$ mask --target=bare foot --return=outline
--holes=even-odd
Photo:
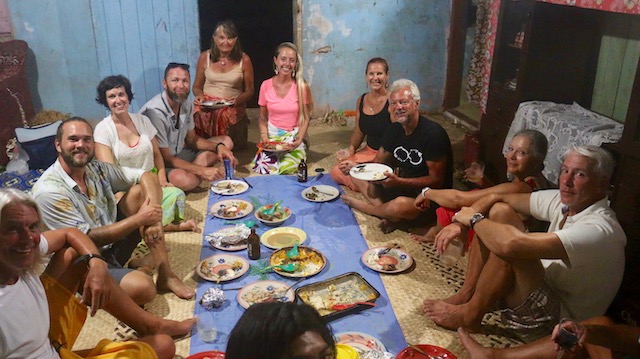
[[[469,353],[471,359],[491,359],[494,357],[491,349],[483,347],[476,341],[462,328],[458,328],[457,332],[460,339],[462,343],[465,348]]]
[[[200,229],[199,229],[195,220],[191,219],[189,219],[179,224],[182,231],[191,231],[196,233],[200,233]]]
[[[465,309],[465,305],[454,305],[441,301],[425,301],[422,308],[425,315],[431,319],[438,325],[444,328],[452,330],[462,327],[472,332],[479,332],[482,316],[478,322],[470,318]]]
[[[128,267],[132,269],[137,269],[147,273],[148,274],[152,274],[156,267],[152,257],[150,254],[145,254],[144,256],[131,259],[128,264]]]
[[[192,219],[176,223],[171,223],[164,226],[163,228],[165,232],[191,231],[197,233],[201,232],[197,225],[197,223]]]
[[[390,233],[394,231],[398,228],[397,224],[387,219],[382,219],[379,224],[378,226],[382,232],[386,234]]]
[[[358,209],[358,207],[363,205],[365,203],[364,202],[353,197],[345,195],[343,195],[339,198],[343,199],[341,200],[350,207]]]
[[[182,337],[190,333],[197,321],[197,318],[192,318],[181,321],[168,320],[160,318],[158,323],[150,328],[150,333],[138,333],[143,335],[166,334],[174,338]]]
[[[185,299],[192,299],[195,295],[195,290],[182,282],[175,274],[171,273],[165,278],[159,275],[157,282],[157,286],[158,290],[163,292],[170,291],[180,298]]]
[[[422,235],[410,233],[409,237],[414,240],[424,243],[430,243],[434,242],[435,238],[435,237],[441,228],[438,226],[433,226],[425,233],[427,234]]]

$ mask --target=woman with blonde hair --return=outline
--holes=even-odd
[[[311,90],[303,78],[303,69],[302,60],[295,45],[289,42],[284,42],[277,47],[273,58],[275,75],[261,84],[258,102],[260,109],[259,122],[261,149],[259,149],[253,162],[253,171],[262,174],[291,174],[295,173],[301,161],[306,159],[306,146],[303,141],[307,133],[312,105]],[[272,148],[265,145],[272,142],[280,143],[280,148]]]

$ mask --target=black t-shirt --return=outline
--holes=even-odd
[[[446,157],[446,169],[445,176],[442,188],[452,188],[453,178],[453,161],[451,144],[447,133],[440,125],[420,115],[417,128],[407,137],[401,124],[397,123],[393,123],[389,128],[382,142],[382,146],[387,152],[391,152],[394,159],[393,168],[400,167],[402,177],[409,178],[428,176],[430,173],[425,161],[435,161]]]

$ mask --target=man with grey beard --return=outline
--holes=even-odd
[[[213,167],[215,163],[222,162],[223,157],[229,159],[235,167],[237,161],[231,151],[233,147],[233,142],[229,136],[216,136],[206,139],[199,136],[195,133],[193,115],[193,104],[188,100],[190,83],[189,64],[169,63],[166,67],[162,84],[165,91],[155,96],[142,107],[140,113],[148,117],[156,128],[158,132],[156,136],[167,170],[169,182],[186,192],[195,190],[199,187],[202,180],[210,182],[224,177],[224,167]]]

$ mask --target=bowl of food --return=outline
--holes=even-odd
[[[278,226],[285,222],[291,215],[291,210],[287,207],[283,207],[276,203],[277,204],[269,204],[261,207],[257,209],[254,213],[255,217],[261,222],[269,226]],[[272,207],[276,206],[276,208]]]

